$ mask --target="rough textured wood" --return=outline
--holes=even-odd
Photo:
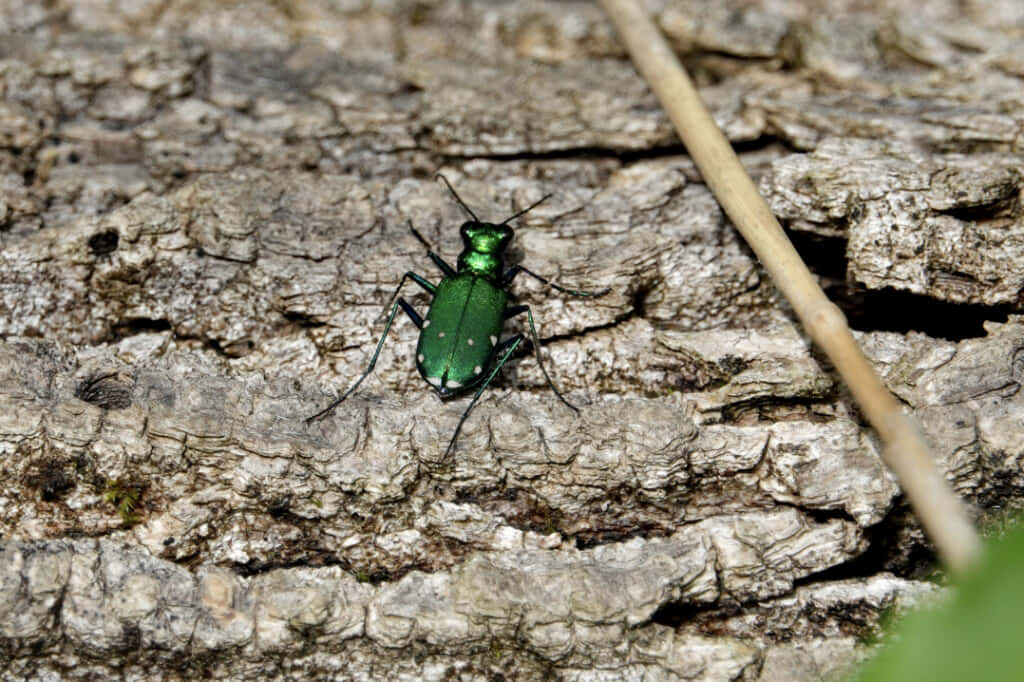
[[[904,413],[902,404],[888,390],[855,339],[844,314],[827,295],[790,240],[708,108],[684,66],[645,8],[630,0],[603,0],[601,4],[626,46],[632,61],[661,103],[701,176],[800,322],[801,328],[827,357],[858,409],[882,442],[881,455],[943,563],[955,575],[964,574],[977,564],[983,545],[968,508],[946,482],[913,419]]]
[[[951,302],[1009,306],[1020,311],[1024,278],[1017,267],[1024,257],[1024,220],[1019,200],[1024,183],[1019,154],[1002,152],[932,153],[910,143],[859,139],[823,141],[812,153],[778,160],[766,185],[767,193],[775,199],[773,209],[796,229],[845,238],[850,277],[870,289],[894,288]]]
[[[928,552],[857,415],[675,144],[670,127],[591,3],[97,3],[0,3],[0,670],[9,678],[122,676],[488,678],[818,680],[861,657],[882,611],[933,591],[923,580]],[[1012,156],[1021,141],[1019,10],[1014,3],[839,5],[672,2],[651,5],[700,81],[713,110],[788,226],[846,249],[848,261],[810,263],[854,292],[905,290],[932,304],[969,301],[981,335],[863,330],[862,340],[891,388],[922,423],[949,479],[982,510],[1018,506],[1024,489],[1020,352],[1024,331],[1017,298],[1020,177]],[[399,323],[374,375],[329,421],[303,423],[360,373],[379,334],[383,304],[408,268],[436,278],[407,220],[453,259],[461,214],[431,175],[440,168],[481,216],[500,218],[551,191],[555,196],[519,223],[514,259],[563,282],[613,290],[599,301],[566,300],[524,279],[514,291],[534,308],[553,377],[583,411],[577,419],[554,399],[529,354],[516,361],[473,413],[451,459],[441,457],[464,402],[441,404],[414,373],[411,325]]]

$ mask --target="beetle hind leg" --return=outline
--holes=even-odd
[[[497,347],[497,351],[501,356],[499,360],[489,372],[486,378],[480,385],[469,404],[461,416],[445,452],[445,458],[452,451],[463,424],[480,397],[508,359],[525,339],[520,333],[504,341]]]
[[[547,371],[541,355],[541,348],[530,306],[526,305],[517,305],[508,308],[506,311],[506,319],[524,312],[527,313],[531,338],[534,348],[538,364],[546,380],[548,385],[561,402],[576,413],[579,414],[579,409],[565,398],[555,385]]]

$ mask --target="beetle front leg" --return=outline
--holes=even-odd
[[[414,227],[409,220],[409,227],[414,236],[426,247],[428,256],[442,272],[445,278],[453,277],[457,274],[455,269],[450,266],[446,261],[434,251],[429,243]]]
[[[549,386],[561,402],[578,414],[579,414],[579,409],[566,400],[554,384],[547,371],[541,356],[539,339],[536,331],[531,309],[528,305],[517,305],[507,308],[505,315],[506,319],[525,312],[527,313],[532,343],[533,343],[538,364]]]
[[[586,297],[598,297],[606,294],[610,291],[610,287],[597,292],[588,292],[580,290],[569,289],[552,282],[546,278],[535,273],[520,265],[514,265],[505,272],[502,278],[502,282],[503,288],[508,288],[517,275],[522,272],[559,291],[573,296]]]

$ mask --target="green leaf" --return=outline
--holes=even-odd
[[[931,682],[996,682],[1024,679],[1024,525],[1018,525],[988,546],[981,564],[967,576],[951,587],[952,593],[942,603],[930,605],[907,616],[886,638],[886,645],[852,680],[859,682],[905,682],[913,680],[927,680]]]

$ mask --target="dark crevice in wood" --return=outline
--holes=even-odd
[[[950,216],[964,222],[983,222],[1003,218],[1009,218],[1020,213],[1019,198],[1015,187],[1014,191],[1006,196],[1000,197],[989,202],[981,204],[966,206],[957,206],[946,209],[937,209],[938,213]]]
[[[117,342],[125,338],[139,334],[148,333],[160,333],[172,330],[169,321],[165,319],[143,318],[129,318],[115,324],[111,331],[111,342]]]
[[[625,165],[640,161],[689,156],[684,144],[677,143],[652,147],[645,149],[619,149],[611,147],[590,146],[572,147],[541,152],[531,151],[485,154],[447,154],[434,151],[444,164],[481,160],[505,162],[518,161],[542,161],[590,158],[617,159]],[[735,142],[731,145],[738,154],[755,152],[778,145],[797,152],[785,139],[768,135],[751,140]],[[420,151],[432,152],[425,148]]]
[[[985,322],[998,322],[1005,323],[1016,310],[1010,305],[989,306],[978,304],[963,304],[937,300],[927,296],[891,289],[873,291],[857,290],[850,291],[843,297],[829,291],[831,297],[846,315],[852,328],[859,331],[920,332],[932,337],[955,341],[988,336],[984,326]]]
[[[793,587],[845,580],[865,578],[888,572],[909,579],[920,579],[927,576],[934,569],[935,557],[932,549],[919,542],[909,542],[905,531],[909,524],[915,524],[905,505],[897,505],[882,521],[864,530],[868,545],[864,552],[853,559],[795,580]]]
[[[903,333],[920,332],[932,337],[956,341],[987,336],[984,323],[991,321],[1005,323],[1010,315],[1018,311],[1014,305],[989,305],[944,301],[925,295],[889,288],[877,290],[868,290],[850,281],[847,276],[846,239],[837,237],[825,237],[808,232],[792,231],[788,233],[796,249],[810,269],[821,278],[821,283],[830,299],[843,311],[853,329],[863,332],[881,331]]]

